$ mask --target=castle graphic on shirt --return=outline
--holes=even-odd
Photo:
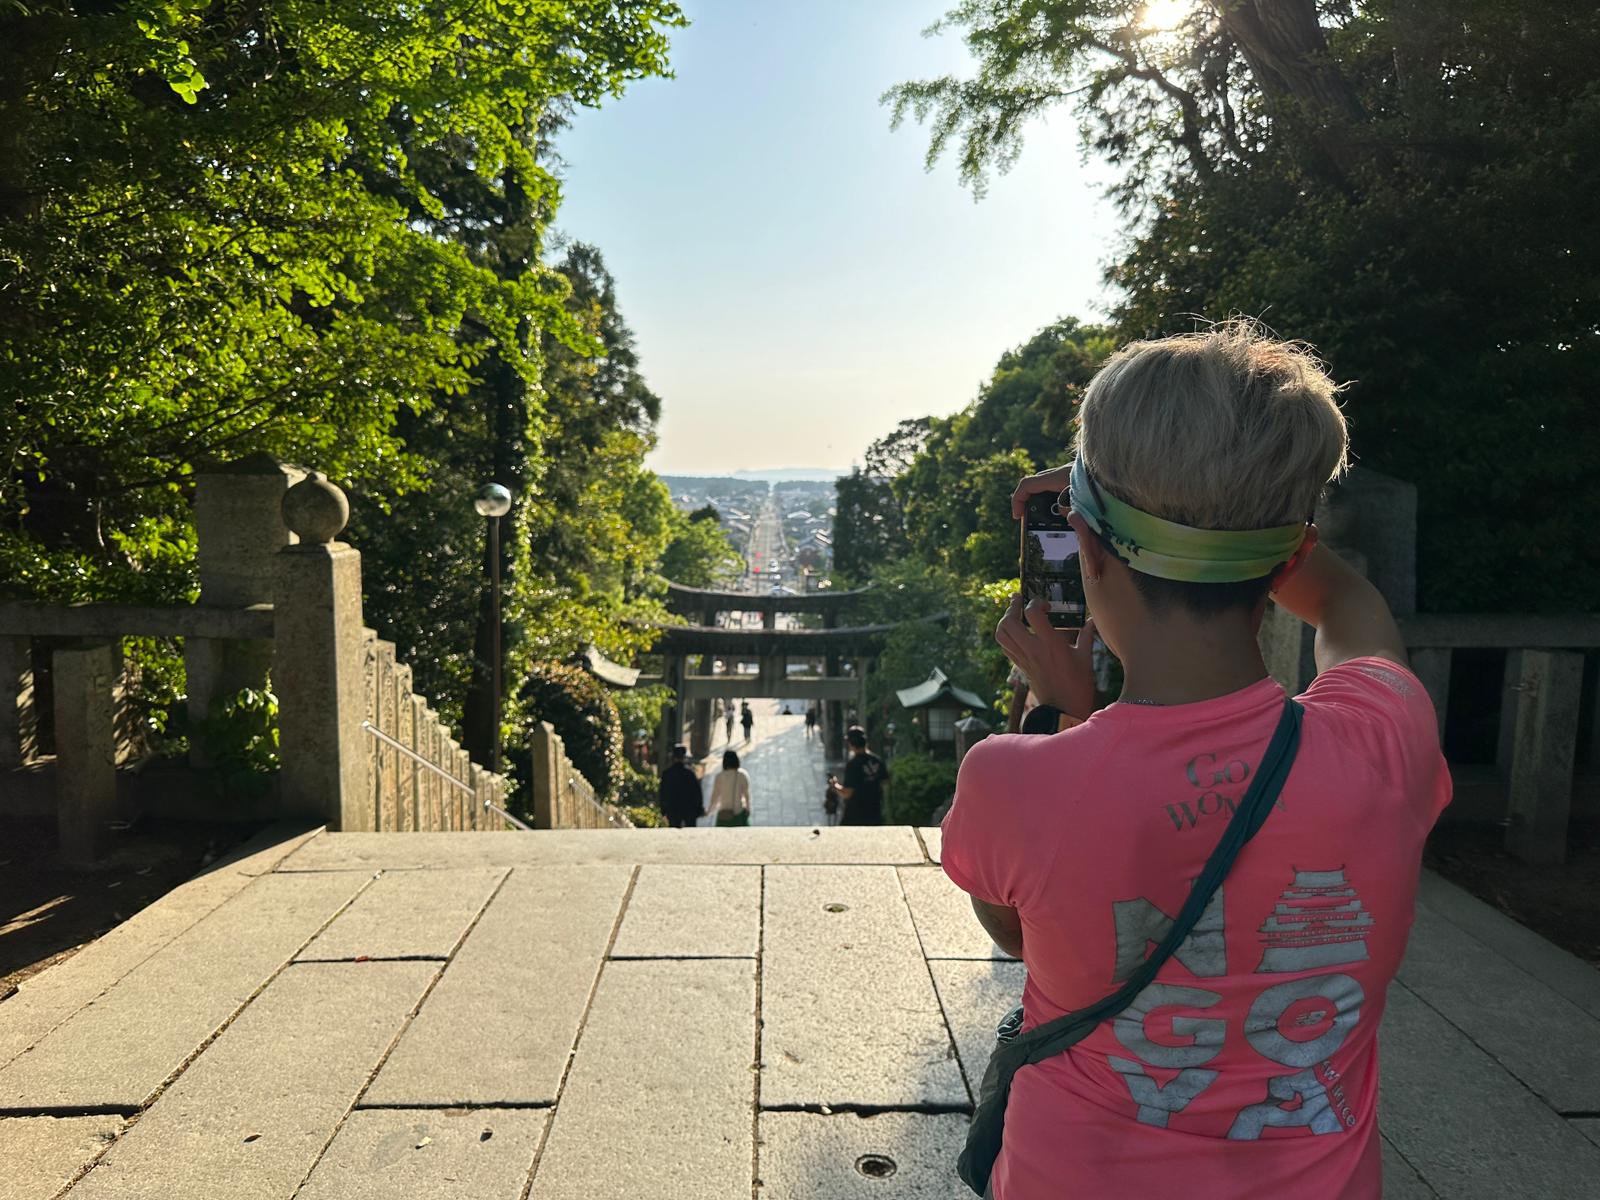
[[[1339,1133],[1357,1122],[1332,1059],[1359,1022],[1366,996],[1360,982],[1346,972],[1325,971],[1264,986],[1248,1003],[1241,1034],[1252,1050],[1286,1070],[1267,1079],[1265,1096],[1238,1109],[1227,1134],[1231,1140],[1254,1140],[1266,1129],[1304,1128],[1318,1135]],[[1233,1032],[1221,1013],[1222,995],[1206,988],[1154,981],[1112,1022],[1113,1034],[1127,1054],[1107,1054],[1107,1064],[1121,1077],[1141,1123],[1163,1128],[1216,1082],[1220,1072],[1207,1066],[1220,1055]],[[1342,869],[1294,871],[1293,879],[1259,929],[1264,952],[1255,974],[1296,974],[1368,960],[1366,937],[1374,923]],[[1127,979],[1176,920],[1144,897],[1112,904],[1117,944],[1115,978]],[[1190,935],[1172,957],[1200,980],[1227,974],[1224,888],[1219,888]],[[1163,1022],[1150,1020],[1157,1010],[1186,1009]],[[1164,1084],[1148,1068],[1160,1070]]]

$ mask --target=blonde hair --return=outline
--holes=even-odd
[[[1258,322],[1231,320],[1194,333],[1132,343],[1114,354],[1089,384],[1079,411],[1075,447],[1097,482],[1125,502],[1154,515],[1198,528],[1231,530],[1267,528],[1309,519],[1322,489],[1348,467],[1348,432],[1337,398],[1338,389],[1308,345],[1278,340]]]

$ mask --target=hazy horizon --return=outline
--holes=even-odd
[[[911,123],[892,133],[880,95],[898,81],[973,70],[960,39],[919,36],[947,7],[946,0],[884,0],[872,5],[826,0],[808,5],[753,9],[730,0],[686,0],[692,27],[672,33],[675,80],[645,80],[600,111],[581,110],[556,145],[565,163],[559,233],[598,246],[616,278],[620,311],[636,334],[642,372],[663,403],[660,441],[648,464],[660,474],[730,475],[738,468],[846,473],[870,442],[906,418],[951,413],[970,402],[1002,353],[1061,316],[1099,317],[1106,307],[1100,267],[1114,249],[1117,223],[1098,191],[1109,171],[1079,166],[1075,122],[1067,111],[1031,129],[1024,157],[976,205],[949,162],[925,173],[926,130]]]

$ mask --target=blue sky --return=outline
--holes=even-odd
[[[879,95],[900,80],[971,70],[960,38],[919,36],[944,10],[943,0],[685,0],[692,26],[673,35],[673,80],[646,80],[600,111],[581,110],[557,146],[567,164],[558,232],[599,246],[617,280],[621,309],[636,334],[643,371],[664,402],[659,445],[650,462],[658,471],[704,473],[789,467],[848,468],[869,442],[906,417],[953,412],[969,402],[1001,353],[1060,315],[1099,316],[1108,298],[1099,277],[1118,237],[1115,213],[1100,194],[1109,169],[1080,161],[1074,117],[1066,110],[1032,130],[1022,160],[976,204],[949,164],[924,172],[925,131],[910,122],[893,133]]]

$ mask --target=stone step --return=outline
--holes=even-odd
[[[612,958],[670,958],[755,957],[759,946],[761,869],[753,866],[704,867],[654,864],[641,866],[612,953]]]
[[[762,1106],[775,1107],[824,1104],[887,1107],[968,1104],[967,1092],[897,876],[891,867],[825,867],[773,866],[766,869],[763,965]]]
[[[438,964],[425,962],[301,963],[286,969],[138,1121],[70,1193],[72,1200],[170,1200],[191,1197],[212,1200],[287,1200],[312,1169],[340,1118],[345,1114],[438,970]]]
[[[391,1200],[413,1197],[429,1200],[520,1200],[549,1118],[548,1109],[441,1110],[398,1109],[352,1111],[303,1187],[293,1195],[296,1200]]]
[[[627,1197],[631,1200],[716,1200],[750,1194],[754,1107],[755,963],[747,959],[612,961],[605,967],[534,1183],[537,1200],[587,1200],[591,1197]],[[660,1031],[641,1054],[641,1029]]]
[[[31,1051],[0,1070],[0,1109],[139,1107],[328,922],[371,881],[345,872],[307,877],[271,875],[259,879],[134,968],[111,991],[47,1035]]]
[[[364,1105],[431,1107],[497,1104],[552,1105],[615,926],[633,869],[625,866],[552,866],[513,871],[459,950],[362,1101]],[[460,839],[480,843],[518,839],[517,834]],[[379,835],[406,842],[429,834]]]
[[[331,961],[356,959],[447,958],[508,873],[504,868],[389,872],[378,879],[299,955],[299,961]]]

